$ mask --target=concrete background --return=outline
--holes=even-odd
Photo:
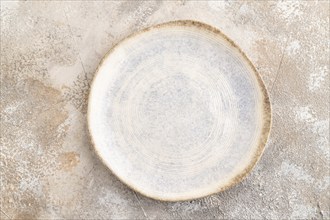
[[[255,219],[268,218],[273,219],[304,218],[330,219],[329,159],[329,1],[167,1],[83,1],[26,1],[22,2],[1,1],[1,168],[1,195],[1,219],[23,218],[28,219],[40,218],[95,219],[107,218],[120,219],[216,219]],[[146,198],[130,190],[105,168],[93,153],[86,126],[86,109],[90,83],[99,62],[106,52],[117,42],[129,34],[148,26],[176,19],[192,19],[201,21],[219,28],[239,45],[255,65],[265,82],[270,94],[273,112],[273,122],[271,134],[264,155],[251,174],[241,183],[227,191],[201,199],[185,202],[161,202]]]

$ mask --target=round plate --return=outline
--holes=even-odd
[[[230,40],[218,30],[208,25],[193,21],[174,21],[146,29],[125,39],[111,49],[99,66],[92,85],[89,99],[88,116],[89,131],[97,153],[105,164],[116,176],[130,187],[144,195],[161,200],[174,201],[198,198],[223,190],[240,181],[253,167],[261,155],[269,133],[271,116],[269,100],[264,84],[251,63],[240,49]]]

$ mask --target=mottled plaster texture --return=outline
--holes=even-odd
[[[1,122],[0,185],[1,219],[42,219],[191,219],[290,219],[301,218],[330,219],[329,159],[329,1],[167,1],[55,1],[26,1],[22,2],[1,1]],[[263,156],[253,171],[243,182],[224,192],[200,199],[184,202],[163,202],[152,200],[134,192],[118,180],[100,161],[95,155],[88,136],[86,121],[87,98],[92,78],[101,59],[112,46],[131,33],[152,25],[178,19],[191,19],[204,22],[218,28],[241,47],[260,73],[270,94],[273,113],[272,131]]]

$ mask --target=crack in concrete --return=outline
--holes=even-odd
[[[321,209],[320,206],[319,202],[317,202],[317,208],[318,212],[320,215],[321,219],[325,218],[324,217]]]
[[[285,52],[287,48],[288,39],[287,39],[283,50],[280,62],[277,70],[276,73],[275,79],[270,90],[270,93],[272,93],[273,89],[278,78],[280,73],[280,69],[282,64],[285,53]]]
[[[4,215],[10,219],[13,219],[8,215],[7,215],[2,209],[1,211]]]
[[[147,214],[142,206],[142,205],[139,198],[138,197],[136,193],[136,192],[133,191],[134,194],[138,202],[140,207],[143,212],[144,215],[146,219],[149,219],[147,215]]]
[[[63,10],[64,12],[68,27],[69,27],[69,30],[74,43],[76,47],[77,52],[82,68],[85,76],[87,79],[87,74],[85,70],[85,68],[82,61],[78,48],[78,45],[74,37],[72,29],[69,23],[69,21],[66,10],[65,11],[65,7]]]

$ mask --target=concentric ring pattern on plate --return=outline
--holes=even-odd
[[[201,197],[223,190],[240,181],[252,168],[262,153],[270,129],[270,107],[266,90],[262,81],[248,59],[231,41],[217,30],[205,24],[191,21],[177,21],[159,25],[126,38],[109,52],[100,65],[92,85],[89,101],[88,115],[89,129],[96,151],[106,165],[127,185],[146,196],[162,200],[183,200]]]

